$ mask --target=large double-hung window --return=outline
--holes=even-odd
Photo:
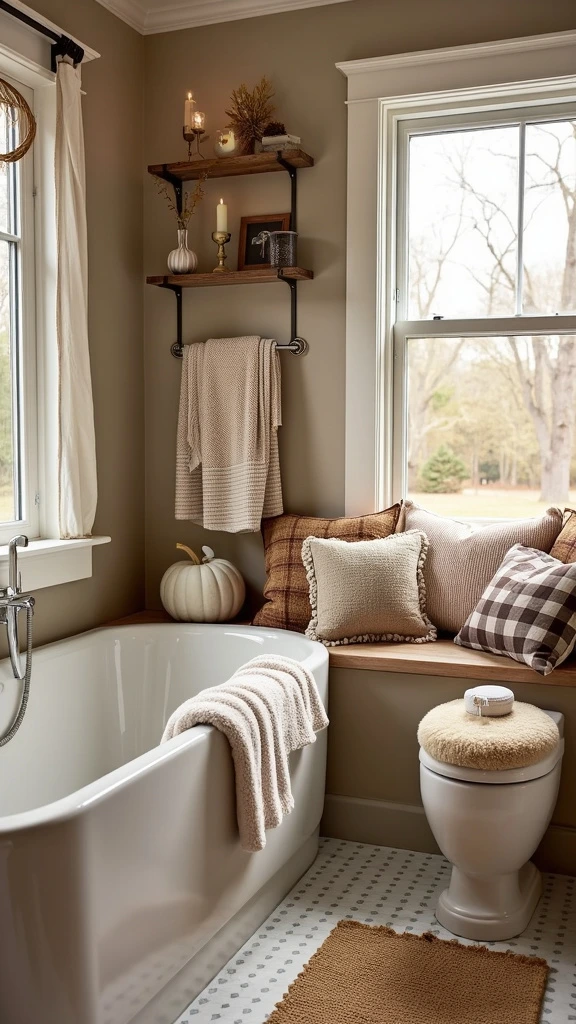
[[[26,532],[33,537],[38,535],[37,438],[35,355],[36,341],[33,154],[31,150],[23,159],[13,164],[0,162],[0,545],[16,532]],[[11,150],[18,144],[16,121],[11,112],[1,109],[0,114],[0,135],[2,139],[2,153]],[[12,82],[25,95],[29,105],[33,106],[33,92],[21,83]]]
[[[394,344],[394,493],[411,497],[444,514],[480,517],[529,516],[554,503],[568,504],[576,499],[576,105],[567,103],[412,119],[398,122],[397,155],[397,232]]]
[[[576,502],[576,57],[576,31],[351,61],[337,65],[348,80],[347,315],[346,327],[346,511],[354,516],[407,496],[445,515],[489,519],[536,515],[550,505]]]

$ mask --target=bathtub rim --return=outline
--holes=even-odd
[[[83,814],[87,808],[97,805],[118,789],[155,769],[157,765],[174,759],[184,750],[206,741],[214,727],[200,725],[160,745],[152,748],[74,792],[39,808],[0,817],[0,839],[9,834],[70,820]],[[97,627],[41,646],[34,650],[34,654],[57,651],[58,648],[98,634],[162,632],[167,633],[185,632],[192,633],[217,631],[264,636],[272,639],[292,637],[305,644],[310,653],[301,663],[312,673],[327,666],[329,657],[327,648],[319,642],[311,640],[301,633],[293,631],[226,623],[217,624],[172,622],[164,623],[129,624]],[[9,663],[9,659],[1,659],[0,670]]]

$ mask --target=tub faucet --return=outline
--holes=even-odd
[[[22,592],[21,575],[18,570],[18,558],[17,551],[18,547],[27,547],[29,542],[26,535],[18,535],[10,540],[8,547],[9,567],[9,580],[7,588],[0,588],[0,623],[6,624],[7,629],[9,652],[12,668],[15,678],[23,680],[25,673],[21,667],[18,622],[18,616],[20,611],[25,609],[28,617],[28,632],[31,637],[31,621],[35,600],[33,596]]]

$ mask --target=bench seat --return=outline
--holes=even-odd
[[[526,666],[505,657],[472,650],[458,646],[449,639],[441,639],[435,642],[421,644],[399,643],[383,643],[348,645],[330,648],[330,667],[386,672],[465,678],[512,685],[516,682],[539,683],[560,686],[576,686],[576,661],[572,657],[564,664],[547,676],[543,676]]]

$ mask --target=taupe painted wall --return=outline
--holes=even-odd
[[[35,643],[44,642],[75,633],[143,607],[144,565],[144,443],[142,309],[142,160],[143,38],[93,0],[34,0],[34,8],[101,53],[101,58],[84,66],[83,82],[86,93],[83,102],[86,151],[89,258],[89,333],[95,412],[98,467],[99,504],[94,533],[112,535],[112,543],[93,550],[93,578],[36,592]]]
[[[344,502],[344,328],[346,143],[345,80],[334,67],[336,61],[575,28],[576,12],[573,0],[407,0],[352,0],[354,2],[146,37],[145,163],[185,159],[185,148],[181,135],[183,98],[191,87],[207,115],[209,131],[225,125],[224,111],[232,89],[244,80],[252,84],[264,73],[271,77],[276,91],[277,113],[316,158],[316,168],[299,173],[300,262],[315,269],[316,279],[299,287],[299,330],[310,342],[310,354],[303,359],[283,354],[283,416],[280,445],[286,510],[325,515],[342,515]],[[149,287],[145,298],[146,330],[147,606],[158,607],[158,584],[164,570],[175,558],[174,544],[180,539],[196,547],[206,542],[236,562],[257,594],[262,582],[262,550],[259,536],[207,535],[188,524],[176,524],[173,513],[174,449],[180,366],[167,352],[176,328],[173,296]],[[188,292],[184,300],[185,341],[255,332],[285,339],[289,328],[288,293],[284,284]],[[278,174],[209,182],[204,204],[194,219],[190,235],[205,270],[213,268],[215,248],[209,236],[215,225],[214,207],[221,193],[228,202],[231,226],[230,265],[235,266],[240,215],[286,211],[289,199],[288,180]],[[145,182],[145,269],[149,274],[164,273],[166,253],[174,246],[175,228],[163,199],[156,195],[152,179]],[[211,141],[203,149],[211,155]]]

